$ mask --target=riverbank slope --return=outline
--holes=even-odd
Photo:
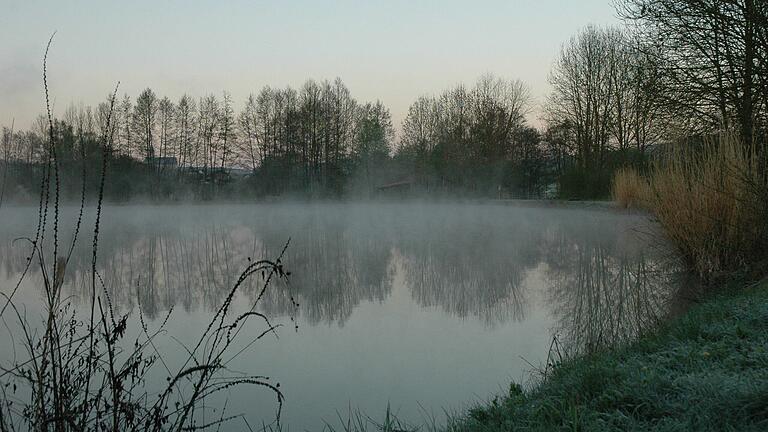
[[[447,429],[458,431],[532,430],[537,431],[568,430],[606,431],[611,430],[652,430],[671,431],[694,430],[768,430],[768,281],[737,290],[728,289],[691,308],[686,314],[665,324],[655,332],[623,348],[573,359],[560,364],[535,388],[526,392],[513,382],[508,394],[493,400],[489,404],[471,409],[467,414],[450,422]]]

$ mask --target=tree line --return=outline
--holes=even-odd
[[[539,132],[526,124],[524,116],[530,108],[529,90],[521,81],[509,81],[489,75],[481,78],[472,89],[461,85],[437,97],[422,97],[412,106],[403,125],[404,132],[398,143],[389,110],[381,101],[359,103],[340,79],[318,82],[309,79],[300,89],[264,87],[260,92],[248,96],[242,109],[235,113],[231,94],[210,95],[197,99],[184,95],[175,102],[146,88],[133,100],[128,94],[116,101],[109,132],[105,130],[110,101],[104,101],[95,107],[70,105],[61,118],[54,119],[55,147],[64,177],[72,177],[70,189],[76,191],[80,167],[97,167],[100,153],[97,136],[112,136],[108,150],[115,188],[164,195],[172,194],[167,183],[209,185],[220,193],[231,181],[234,170],[245,176],[237,190],[261,195],[298,194],[313,196],[374,195],[380,186],[399,180],[426,190],[480,192],[497,191],[497,182],[510,183],[515,168],[539,159]],[[30,132],[3,131],[4,166],[34,167],[46,160],[49,150],[46,117],[40,116]],[[529,195],[536,195],[535,175],[528,175],[525,180],[517,180]]]
[[[258,195],[369,196],[405,188],[411,193],[511,197],[606,197],[612,173],[626,164],[642,168],[660,145],[681,139],[694,140],[721,130],[737,131],[750,150],[764,156],[768,110],[768,5],[754,0],[622,0],[615,4],[624,25],[611,27],[587,26],[562,45],[550,72],[551,92],[540,108],[542,126],[535,128],[525,118],[535,107],[526,83],[485,75],[470,86],[460,84],[439,94],[417,97],[396,134],[389,109],[380,102],[358,102],[341,80],[307,81],[299,89],[266,87],[248,96],[238,113],[229,92],[197,98],[185,95],[174,101],[147,88],[133,99],[127,94],[115,103],[109,152],[119,189],[169,197],[183,185],[198,195],[202,191]],[[56,146],[73,179],[100,148],[96,138],[104,133],[110,101],[95,106],[71,106],[55,122]],[[5,173],[39,164],[50,150],[43,116],[27,132],[3,128],[2,155]],[[236,167],[243,176],[237,187],[230,186]]]
[[[242,110],[236,114],[231,95],[225,91],[220,97],[212,94],[197,99],[185,94],[176,101],[157,95],[152,89],[146,88],[134,100],[127,94],[115,103],[109,131],[105,131],[110,101],[104,101],[95,108],[82,105],[69,107],[60,118],[54,120],[54,140],[62,171],[76,177],[80,165],[93,167],[93,157],[100,153],[97,143],[99,136],[110,136],[109,158],[113,176],[131,175],[135,183],[148,182],[147,192],[161,183],[182,183],[208,184],[220,191],[230,182],[233,170],[245,174],[253,187],[263,194],[278,194],[292,191],[336,195],[344,192],[346,178],[359,175],[373,182],[370,176],[379,159],[389,157],[394,144],[394,131],[389,110],[381,102],[359,103],[340,79],[322,82],[308,81],[298,90],[265,87],[257,94],[250,94]],[[30,131],[18,132],[4,127],[2,141],[4,170],[33,167],[45,161],[51,148],[48,144],[47,118],[40,116]]]
[[[526,117],[532,106],[529,88],[520,81],[510,81],[487,75],[480,78],[472,88],[459,85],[436,96],[424,96],[417,99],[410,107],[403,123],[400,143],[395,156],[407,164],[416,184],[426,189],[449,190],[484,195],[513,192],[527,197],[541,195],[545,183],[546,156],[542,150],[540,132],[526,123]]]
[[[612,174],[618,166],[631,165],[641,169],[661,144],[683,141],[694,146],[709,135],[725,131],[737,132],[747,151],[764,162],[768,108],[768,3],[754,0],[622,0],[615,4],[625,26],[604,28],[589,26],[564,44],[554,64],[550,79],[553,90],[544,108],[547,120],[546,141],[557,150],[561,189],[565,194],[595,196],[606,195]]]

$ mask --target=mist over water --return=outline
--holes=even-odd
[[[283,326],[276,337],[263,338],[233,361],[231,370],[269,375],[287,395],[282,420],[293,429],[318,429],[325,421],[334,422],[352,406],[377,417],[388,405],[405,420],[420,421],[419,405],[440,416],[443,408],[458,409],[504,390],[509,380],[528,382],[532,366],[544,363],[554,337],[563,351],[583,352],[630,340],[662,319],[675,307],[679,288],[674,261],[667,252],[657,249],[659,234],[647,216],[599,208],[531,208],[492,204],[276,204],[272,205],[112,206],[105,207],[97,268],[115,310],[124,313],[141,311],[150,326],[159,324],[172,309],[167,332],[174,337],[162,349],[169,362],[185,354],[179,344],[192,339],[210,319],[250,259],[275,258],[290,239],[283,261],[291,281],[271,286],[260,303],[261,311]],[[0,233],[0,278],[4,292],[19,279],[29,247],[12,239],[34,233],[36,208],[5,208]],[[64,292],[78,305],[86,304],[90,290],[91,220],[87,219],[67,269]],[[238,388],[226,397],[228,414],[247,413],[252,425],[271,420],[276,407],[273,395],[254,388]],[[41,292],[35,266],[24,281],[17,301],[32,309]],[[253,278],[236,298],[235,313],[249,309],[261,286],[261,278]],[[73,221],[77,209],[65,209],[63,221]],[[71,234],[65,231],[61,240],[67,245]],[[5,330],[2,344],[12,344]],[[236,431],[244,426],[238,422],[229,426]]]

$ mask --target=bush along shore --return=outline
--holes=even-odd
[[[506,395],[497,397],[488,404],[470,409],[465,415],[450,420],[447,429],[458,431],[532,430],[537,431],[566,430],[606,431],[611,430],[650,430],[673,431],[703,430],[768,431],[768,281],[742,288],[725,288],[706,301],[693,307],[685,314],[663,325],[658,331],[622,348],[567,360],[555,366],[539,385],[527,392],[514,382]]]

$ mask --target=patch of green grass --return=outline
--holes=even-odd
[[[720,294],[665,325],[656,332],[624,348],[569,360],[559,365],[539,385],[527,392],[513,382],[508,393],[483,406],[473,408],[463,416],[450,420],[447,429],[453,431],[573,431],[650,430],[673,431],[707,430],[768,431],[768,282],[745,290]]]

